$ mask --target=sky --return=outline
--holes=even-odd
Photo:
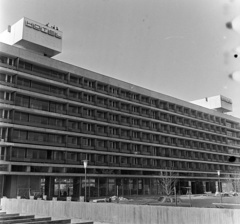
[[[44,24],[49,23],[58,27],[63,33],[63,52],[53,58],[102,74],[115,78],[186,101],[190,101],[217,95],[223,95],[233,100],[233,112],[229,114],[240,118],[240,82],[236,82],[230,79],[227,75],[240,70],[240,55],[235,59],[236,48],[240,46],[240,35],[234,31],[226,28],[225,24],[240,15],[240,0],[235,0],[110,0],[0,0],[0,32],[6,30],[8,25],[12,25],[20,19],[26,17]]]

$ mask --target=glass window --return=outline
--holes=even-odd
[[[46,117],[34,115],[30,115],[29,117],[29,121],[35,123],[44,124],[48,124],[48,118]]]
[[[18,77],[17,80],[17,85],[26,86],[26,87],[30,87],[30,80],[20,77]]]
[[[13,132],[13,136],[14,138],[23,139],[21,140],[27,139],[27,131],[18,130],[14,130]]]
[[[44,100],[36,99],[38,98],[32,98],[30,101],[30,107],[36,109],[48,111],[49,109],[49,102]]]
[[[34,89],[41,90],[47,92],[49,92],[49,85],[45,84],[46,83],[41,83],[33,81],[32,82],[32,88]]]

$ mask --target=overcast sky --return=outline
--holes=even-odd
[[[225,27],[225,23],[240,15],[240,0],[232,0],[0,0],[0,32],[23,17],[27,17],[44,24],[56,25],[63,33],[63,52],[53,58],[72,64],[109,76],[187,101],[199,99],[209,96],[222,95],[233,99],[233,111],[232,115],[240,117],[240,84],[229,79],[228,74],[240,69],[240,58],[233,58],[234,51],[240,44],[240,35]]]

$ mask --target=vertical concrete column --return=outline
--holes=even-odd
[[[78,197],[80,197],[82,192],[81,193],[82,180],[80,176],[79,178],[79,188]]]
[[[192,193],[192,182],[190,181],[188,181],[188,186],[190,187],[189,192],[191,195]]]
[[[67,76],[67,81],[69,84],[70,80],[70,73],[68,73]]]
[[[206,181],[203,181],[203,191],[206,192],[207,191],[206,186]]]
[[[219,191],[218,181],[215,181],[216,192],[220,192]]]

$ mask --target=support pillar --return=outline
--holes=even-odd
[[[207,192],[206,185],[206,181],[203,181],[203,191],[206,192]]]
[[[192,182],[190,181],[188,181],[188,185],[190,188],[189,187],[189,192],[187,193],[192,194]]]
[[[216,192],[219,192],[219,188],[218,181],[215,181]]]

